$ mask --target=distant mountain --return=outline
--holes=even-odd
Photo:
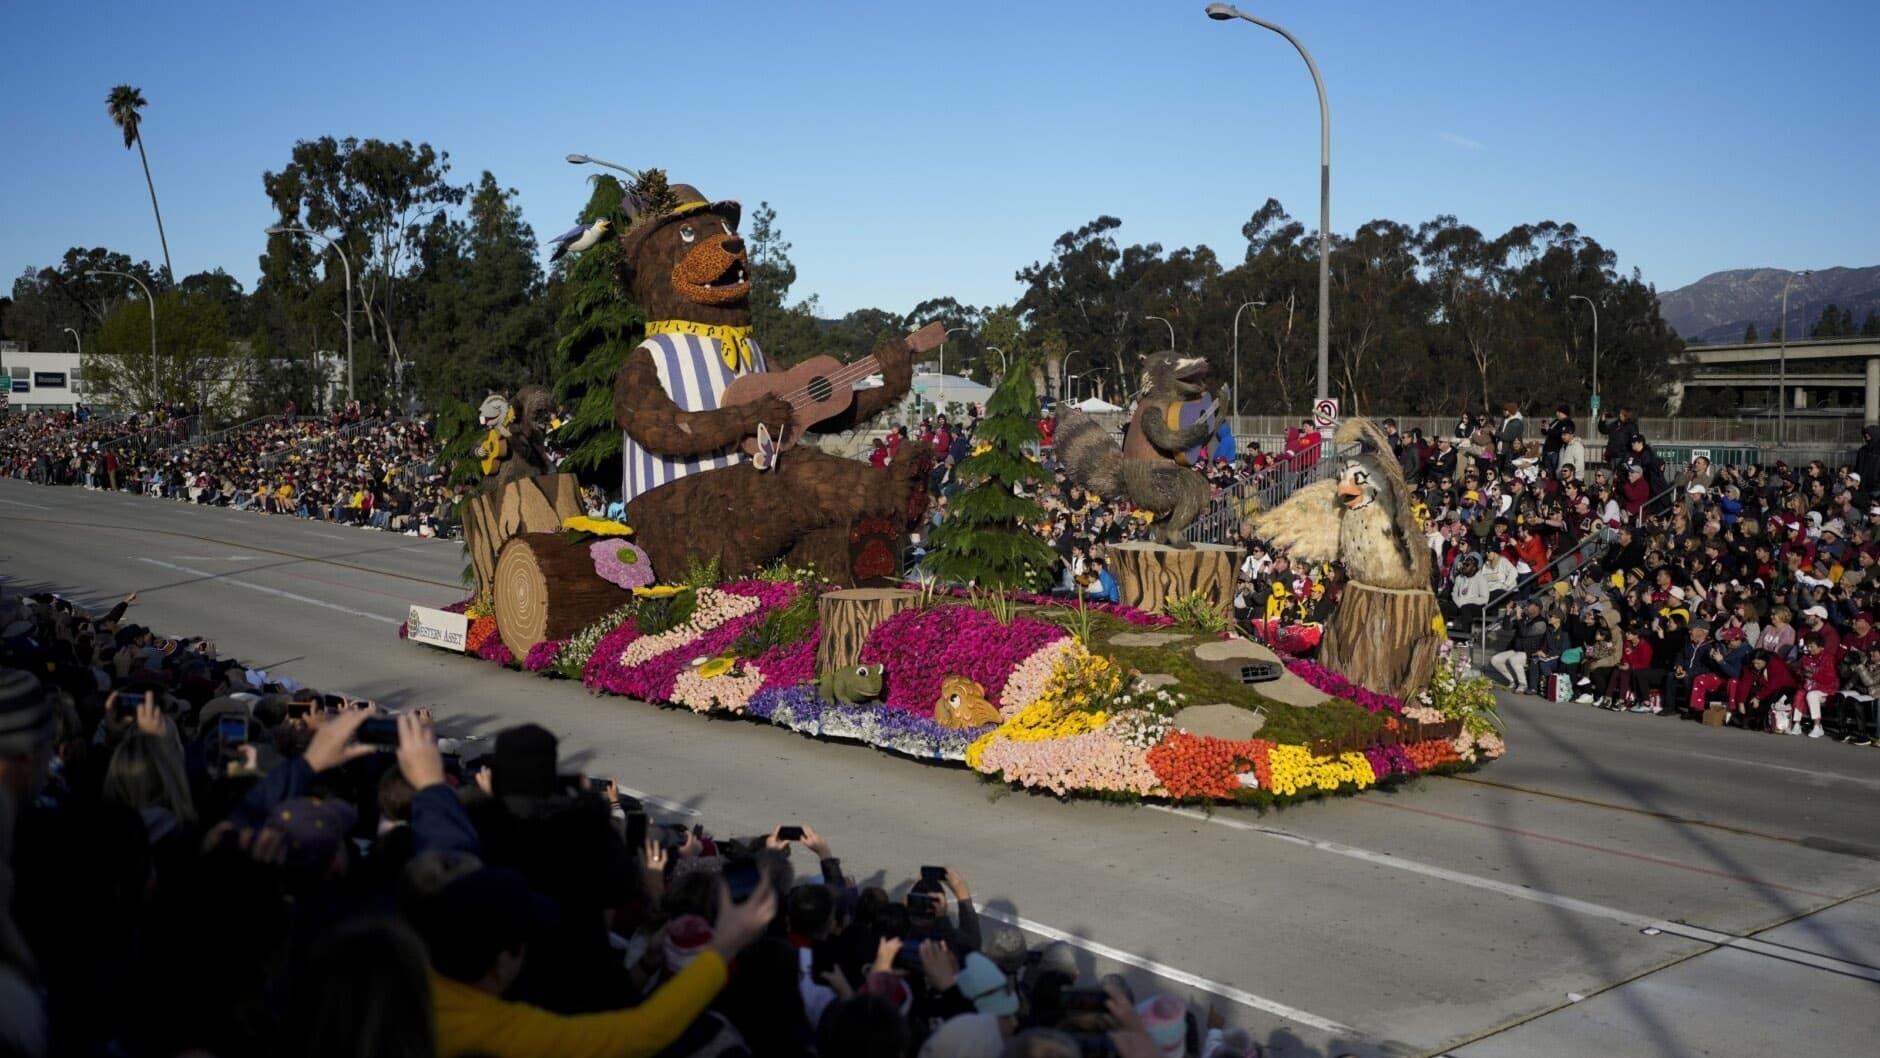
[[[1740,342],[1748,325],[1753,322],[1760,337],[1771,340],[1779,326],[1783,285],[1794,273],[1777,269],[1741,269],[1714,273],[1678,290],[1659,293],[1661,314],[1688,342]],[[1871,311],[1880,310],[1880,266],[1861,268],[1832,267],[1797,277],[1789,293],[1788,313],[1790,337],[1805,337],[1830,303],[1850,312],[1857,328]]]

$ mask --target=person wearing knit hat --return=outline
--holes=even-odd
[[[1165,993],[1154,996],[1138,1005],[1137,1011],[1145,1030],[1163,1058],[1179,1058],[1186,1053],[1187,1031],[1187,1004],[1178,998]]]
[[[56,714],[53,701],[33,674],[16,669],[0,668],[0,784],[17,804],[29,804],[42,791],[49,776],[55,740]]]
[[[963,996],[972,1003],[977,1012],[999,1018],[1008,1018],[1016,1015],[1019,1005],[1017,994],[1009,978],[986,956],[977,952],[968,952],[956,978],[956,985]]]
[[[673,920],[667,928],[664,946],[664,961],[668,973],[676,973],[686,967],[710,944],[714,937],[713,929],[704,917],[690,913]]]

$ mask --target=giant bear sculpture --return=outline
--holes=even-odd
[[[777,396],[725,407],[720,399],[735,378],[767,369],[762,351],[750,331],[750,263],[739,231],[739,203],[708,200],[692,186],[675,183],[654,200],[630,201],[631,222],[621,240],[619,281],[647,315],[646,339],[630,353],[615,383],[615,417],[623,433],[623,498],[628,519],[658,574],[669,579],[716,558],[723,576],[745,576],[778,559],[809,566],[837,584],[883,584],[897,580],[905,532],[925,514],[931,448],[907,445],[886,471],[808,447],[787,448],[760,471],[743,448],[764,427],[770,435],[792,420],[792,406]],[[844,429],[871,418],[906,395],[913,376],[910,351],[903,343],[886,342],[875,350],[885,385],[856,392],[850,412],[824,429]]]

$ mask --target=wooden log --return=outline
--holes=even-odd
[[[1118,583],[1120,603],[1150,613],[1163,613],[1171,603],[1199,592],[1218,613],[1231,617],[1238,549],[1228,545],[1200,544],[1180,550],[1144,541],[1130,541],[1111,545],[1109,559]]]
[[[1321,665],[1373,691],[1406,699],[1427,687],[1433,673],[1441,643],[1432,626],[1439,610],[1434,595],[1428,590],[1382,588],[1355,581],[1345,584],[1337,607],[1327,624],[1317,660]]]
[[[561,532],[515,535],[504,544],[495,568],[493,600],[499,636],[519,661],[536,642],[566,638],[630,600],[630,593],[595,574],[589,549],[592,539],[570,543]]]
[[[914,591],[884,588],[858,588],[833,591],[823,594],[819,601],[820,638],[817,655],[817,672],[822,673],[858,664],[865,639],[874,630],[896,613],[915,608],[920,597]]]
[[[473,495],[461,508],[466,553],[475,572],[479,596],[493,591],[497,561],[506,543],[517,534],[558,531],[562,520],[585,513],[579,500],[578,480],[572,475],[550,474],[511,482]]]

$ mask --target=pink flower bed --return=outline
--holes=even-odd
[[[979,766],[982,772],[1031,787],[1048,789],[1059,796],[1081,791],[1121,792],[1147,797],[1163,784],[1148,763],[1146,751],[1131,748],[1108,733],[1099,731],[1040,741],[1020,741],[998,737],[984,749]]]
[[[553,665],[563,644],[558,640],[546,640],[535,644],[530,648],[524,661],[524,669],[533,673]]]
[[[637,632],[620,637],[634,622],[628,621],[600,642],[583,676],[588,686],[648,701],[671,701],[675,681],[698,657],[715,657],[730,650],[745,632],[761,621],[768,610],[788,603],[798,589],[794,584],[753,581],[727,583],[718,591],[755,600],[757,608],[715,626],[701,636],[681,636],[672,646],[646,657],[635,651],[631,665],[621,663],[626,648],[639,638]],[[781,659],[796,665],[805,664],[797,657]],[[813,645],[807,663],[813,667]]]
[[[1353,700],[1370,712],[1400,714],[1405,710],[1400,699],[1365,688],[1340,675],[1302,658],[1286,659],[1286,668],[1315,688],[1333,697]]]
[[[963,606],[942,606],[926,609],[899,612],[870,633],[861,653],[862,663],[883,663],[889,676],[885,703],[889,708],[931,716],[943,680],[950,675],[962,675],[982,685],[995,706],[1011,672],[1025,659],[1047,643],[1067,637],[1067,631],[1055,625],[1019,616],[1007,626],[985,611]]]

